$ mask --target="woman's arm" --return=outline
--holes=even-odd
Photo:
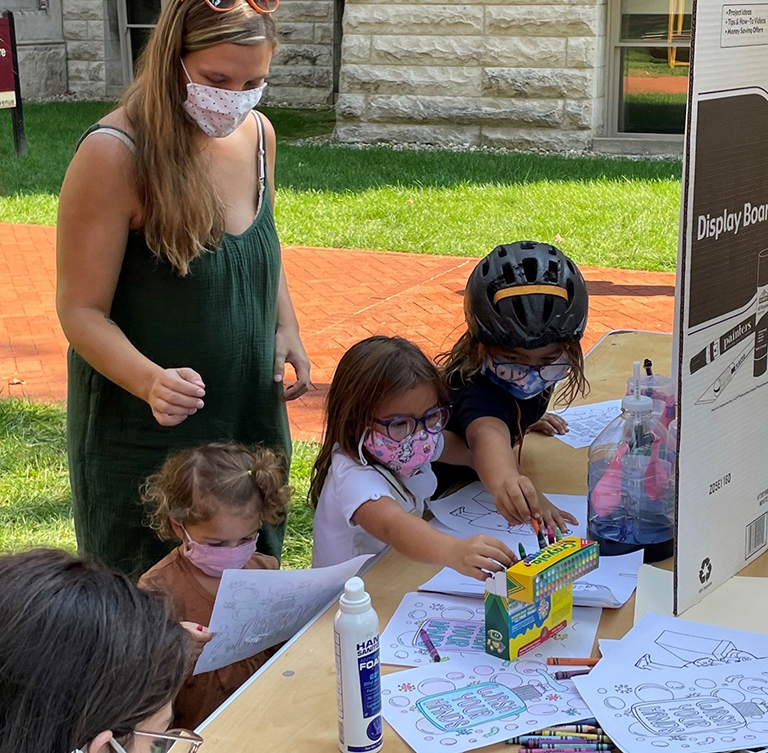
[[[280,278],[277,305],[277,326],[275,350],[274,378],[276,382],[283,382],[286,362],[293,366],[296,376],[296,381],[284,391],[284,401],[293,400],[306,392],[310,385],[310,363],[301,340],[298,322],[290,295],[284,269],[281,263]],[[267,176],[273,208],[275,203],[275,186],[274,177],[276,154],[276,136],[270,121],[260,112],[260,117],[264,126],[267,169]]]
[[[416,561],[442,566],[448,566],[467,576],[485,581],[489,572],[498,572],[510,566],[517,558],[506,545],[490,536],[481,535],[466,539],[458,539],[438,531],[423,520],[407,513],[391,498],[383,497],[377,500],[369,500],[359,507],[353,517],[353,521],[379,540],[391,546],[405,556]]]
[[[498,512],[512,524],[527,523],[534,517],[553,527],[557,527],[564,531],[568,530],[567,522],[578,523],[573,516],[551,504],[546,498],[540,497],[531,480],[524,475],[517,462],[516,451],[512,444],[508,426],[502,421],[494,417],[483,417],[475,420],[467,427],[467,440],[479,478],[494,497]]]
[[[156,418],[163,425],[176,425],[202,406],[203,382],[192,369],[163,369],[140,353],[110,318],[113,297],[122,263],[129,230],[136,220],[138,204],[131,175],[131,156],[125,144],[110,136],[95,134],[84,141],[70,164],[61,190],[57,227],[57,310],[63,330],[73,348],[100,373],[132,394],[149,403]]]

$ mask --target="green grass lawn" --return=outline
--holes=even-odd
[[[639,161],[529,154],[401,150],[382,147],[363,149],[318,144],[293,144],[288,141],[331,131],[332,114],[266,109],[281,140],[277,165],[277,221],[283,243],[470,256],[482,256],[500,242],[528,237],[557,243],[580,264],[640,269],[675,270],[681,169],[679,161]],[[25,107],[30,154],[24,161],[13,155],[9,118],[0,118],[0,221],[55,224],[58,189],[78,136],[111,107],[102,103],[55,103]]]
[[[75,551],[75,543],[67,465],[64,409],[58,405],[29,403],[11,398],[0,401],[0,552],[24,549],[35,546],[53,546]],[[306,502],[310,472],[318,448],[310,443],[295,442],[291,478],[293,493],[284,550],[283,566],[291,568],[309,567],[311,560],[311,528],[312,514]]]

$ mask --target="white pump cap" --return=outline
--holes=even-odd
[[[640,394],[640,361],[634,361],[633,368],[634,389],[632,395],[625,396],[622,400],[622,409],[626,411],[635,412],[643,412],[652,413],[653,409],[653,400],[648,396],[644,396]]]
[[[365,590],[365,584],[361,578],[356,576],[346,581],[344,592],[339,601],[340,611],[347,613],[361,613],[367,611],[371,606],[371,600],[369,595]]]

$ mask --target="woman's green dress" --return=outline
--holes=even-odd
[[[158,425],[149,406],[95,371],[78,353],[70,349],[68,356],[68,447],[77,541],[80,552],[136,578],[169,552],[174,544],[160,541],[146,525],[139,488],[147,476],[159,469],[170,452],[215,441],[232,440],[247,444],[259,443],[282,452],[290,459],[290,434],[281,385],[274,382],[273,371],[281,255],[267,183],[262,176],[262,201],[252,225],[240,235],[226,234],[221,248],[194,260],[186,277],[179,276],[168,263],[152,254],[139,233],[130,234],[110,316],[140,352],[164,368],[190,367],[201,375],[206,387],[205,407],[173,428]],[[285,525],[263,529],[257,549],[280,559]],[[260,175],[265,176],[263,156]]]

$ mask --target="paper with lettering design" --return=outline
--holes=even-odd
[[[372,555],[362,555],[349,561],[331,567],[302,570],[226,570],[221,580],[209,627],[214,637],[205,647],[195,667],[194,674],[211,671],[254,655],[290,638],[342,591],[346,580],[356,575]]]
[[[589,674],[575,678],[576,685],[603,729],[624,753],[644,753],[657,750],[667,753],[716,753],[768,745],[768,659],[759,659],[735,665],[715,664],[658,670],[641,669],[636,666],[616,665],[614,652],[610,652]]]
[[[424,629],[444,662],[474,654],[485,654],[484,600],[470,597],[454,597],[429,593],[407,593],[381,635],[380,652],[381,663],[404,666],[418,666],[430,663],[430,656],[419,633]],[[573,609],[573,623],[531,652],[531,657],[543,661],[548,657],[579,657],[591,654],[602,610],[590,608]]]
[[[575,722],[593,716],[570,681],[556,681],[548,670],[555,670],[541,661],[525,660],[507,662],[485,655],[459,657],[448,663],[438,663],[382,676],[382,708],[385,719],[412,749],[421,753],[435,753],[449,750],[455,753],[477,749],[550,726]]]

